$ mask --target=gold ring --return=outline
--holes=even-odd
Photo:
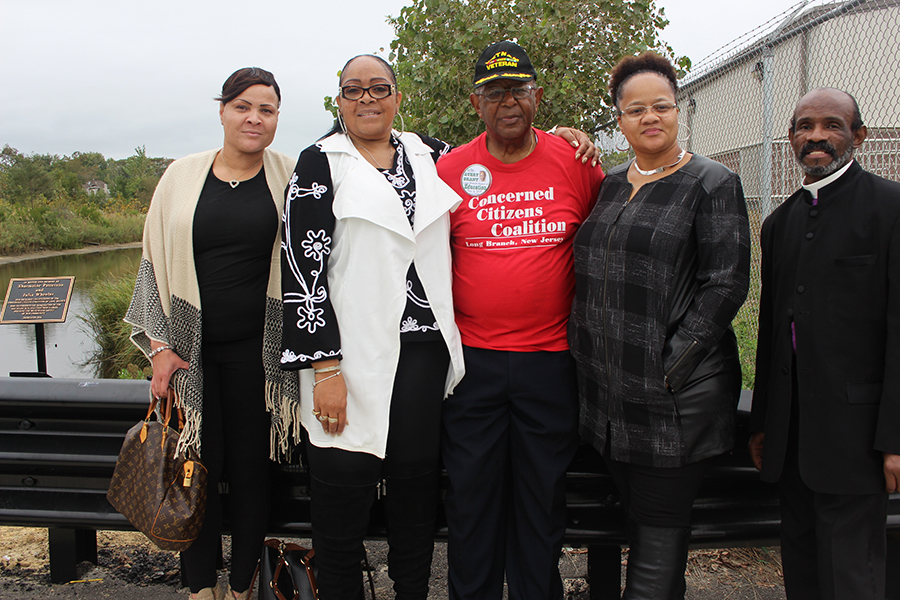
[[[338,422],[338,418],[330,417],[328,417],[327,420],[330,424],[335,424]]]
[[[319,417],[318,415],[318,420],[323,423],[329,420],[329,418],[328,417],[324,415],[320,415]]]
[[[321,414],[320,411],[314,409],[311,411],[313,415],[317,417]]]

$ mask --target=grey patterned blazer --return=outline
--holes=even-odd
[[[574,238],[576,297],[569,325],[569,343],[578,365],[582,435],[587,441],[614,460],[650,466],[676,467],[728,451],[733,445],[733,424],[741,378],[735,338],[730,323],[748,294],[750,254],[748,217],[739,177],[719,163],[695,154],[686,165],[664,178],[644,185],[629,202],[632,185],[626,180],[629,163],[612,170],[604,180],[595,209]]]

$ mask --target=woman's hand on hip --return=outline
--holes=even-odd
[[[322,382],[316,384],[314,388],[314,406],[313,413],[319,421],[325,433],[333,435],[338,435],[342,433],[344,428],[348,423],[347,418],[347,390],[343,375],[338,372],[337,375],[327,375],[317,374],[316,379]]]
[[[165,397],[167,393],[167,389],[174,373],[179,369],[189,369],[190,364],[180,358],[174,350],[170,349],[166,349],[158,353],[151,359],[152,367],[151,393],[158,398]]]

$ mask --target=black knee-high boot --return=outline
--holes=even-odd
[[[389,570],[397,600],[426,600],[428,593],[434,545],[434,537],[438,495],[438,471],[433,471],[423,475],[407,478],[391,477],[386,480],[386,505],[389,549],[388,560]]]
[[[312,539],[318,573],[317,581],[320,600],[357,600],[363,597],[361,564],[365,555],[363,541],[367,530],[370,512],[375,495],[375,485],[351,486],[327,484],[311,476],[311,489]]]
[[[627,567],[625,591],[621,600],[684,600],[686,586],[684,575],[691,532],[689,528],[673,528],[653,527],[632,522],[630,526],[630,548]]]

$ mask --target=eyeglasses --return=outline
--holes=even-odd
[[[662,117],[669,115],[673,110],[677,108],[677,103],[660,102],[651,106],[637,105],[630,106],[624,110],[617,111],[620,116],[624,116],[630,119],[638,119],[646,115],[648,110],[652,110],[655,115]]]
[[[361,99],[367,91],[371,98],[376,100],[386,98],[392,95],[395,90],[395,86],[387,84],[377,84],[366,88],[360,86],[352,85],[342,86],[340,89],[341,97],[351,101]]]
[[[487,102],[500,102],[506,97],[506,93],[509,91],[514,99],[519,100],[527,98],[536,88],[528,85],[523,87],[503,88],[497,87],[491,88],[481,93],[475,94],[483,97]]]

